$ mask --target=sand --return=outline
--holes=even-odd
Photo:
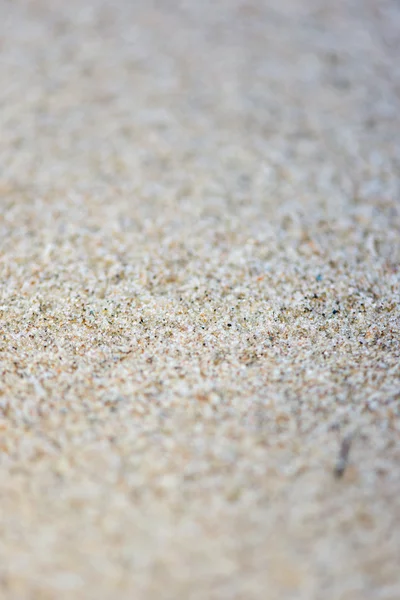
[[[178,600],[397,600],[400,596],[400,338],[399,334],[400,184],[400,9],[395,1],[252,0],[123,1],[0,0],[0,598],[6,600]]]

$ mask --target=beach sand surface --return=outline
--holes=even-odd
[[[399,303],[400,215],[400,7],[396,1],[250,0],[91,0],[0,0],[0,599],[13,600],[399,600],[400,596],[400,366]]]

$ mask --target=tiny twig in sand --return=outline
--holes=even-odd
[[[348,464],[349,456],[350,451],[354,436],[354,434],[350,433],[344,437],[341,443],[338,459],[334,471],[334,473],[337,478],[341,478],[346,470]]]

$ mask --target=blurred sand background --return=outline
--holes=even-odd
[[[396,1],[251,0],[123,1],[0,0],[0,598],[6,600],[129,600],[398,600],[400,596],[399,336],[400,6]],[[342,477],[334,477],[341,446],[352,435],[352,444]]]

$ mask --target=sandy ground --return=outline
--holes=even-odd
[[[125,1],[0,0],[0,599],[25,600],[398,600],[400,596],[400,390],[399,291],[400,221],[400,7],[396,1],[251,0]]]

